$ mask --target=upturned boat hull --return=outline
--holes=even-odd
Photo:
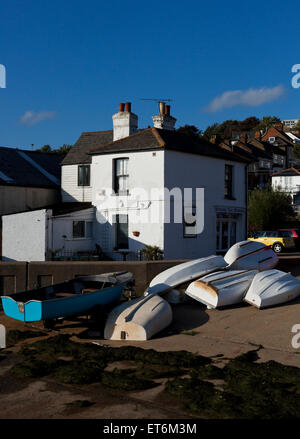
[[[233,271],[220,272],[216,272],[203,277],[191,283],[186,290],[186,295],[206,305],[210,308],[217,308],[236,304],[242,302],[243,299],[255,275],[259,271],[255,270],[231,270]]]
[[[142,297],[122,304],[113,309],[110,313],[107,319],[104,332],[104,338],[114,340],[147,340],[168,326],[172,321],[172,310],[168,302],[158,295],[151,295],[146,297]]]
[[[258,274],[254,277],[250,287],[244,299],[248,303],[260,309],[278,305],[296,299],[300,294],[300,280],[288,273],[277,270],[268,270]]]
[[[278,261],[278,257],[276,253],[269,247],[262,243],[254,241],[247,240],[234,244],[227,252],[224,257],[224,259],[227,263],[229,269],[234,270],[245,270],[256,269],[260,271],[268,270],[273,268],[277,265]]]
[[[211,272],[225,268],[226,268],[227,264],[222,256],[217,256],[214,255],[198,259],[180,264],[170,268],[160,273],[152,279],[147,290],[146,289],[145,295],[154,293],[157,294],[164,293],[173,290],[178,286],[187,282],[189,282]]]

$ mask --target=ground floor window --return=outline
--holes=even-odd
[[[216,251],[227,251],[230,247],[236,243],[237,239],[237,216],[239,215],[233,214],[217,213],[216,228]]]
[[[92,238],[93,234],[93,222],[89,221],[73,221],[73,238]]]

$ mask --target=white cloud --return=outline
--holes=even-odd
[[[20,123],[25,125],[30,126],[34,125],[44,120],[48,119],[52,119],[55,117],[56,113],[52,111],[45,111],[35,112],[31,110],[28,110],[23,114],[19,120]]]
[[[281,84],[272,88],[268,88],[264,87],[256,89],[252,88],[244,91],[240,90],[227,91],[213,99],[206,108],[206,111],[215,112],[221,110],[225,108],[230,108],[238,105],[251,106],[258,106],[274,100],[280,97],[284,94],[284,88]]]

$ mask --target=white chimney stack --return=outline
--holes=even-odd
[[[165,103],[163,102],[159,102],[159,114],[152,117],[155,129],[156,128],[157,128],[169,130],[174,130],[175,128],[176,118],[172,117],[170,114],[170,105],[165,105]]]
[[[127,137],[133,134],[137,131],[138,123],[138,116],[131,112],[131,102],[124,103],[119,103],[119,112],[112,116],[113,122],[113,141],[115,141],[125,137]]]

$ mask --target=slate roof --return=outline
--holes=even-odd
[[[272,160],[272,155],[263,150],[256,146],[250,143],[246,142],[238,141],[237,144],[239,146],[243,147],[243,146],[250,149],[252,154],[257,157],[263,158],[267,159]]]
[[[201,138],[190,136],[184,133],[174,131],[155,128],[152,127],[138,132],[130,136],[102,145],[91,148],[89,155],[98,154],[105,154],[125,152],[134,152],[159,149],[164,149],[199,155],[207,156],[220,159],[241,162],[248,162],[247,158],[242,158],[229,151],[222,149],[211,143]]]
[[[63,165],[82,164],[87,164],[91,163],[91,156],[87,154],[91,148],[105,144],[111,142],[113,139],[113,131],[111,130],[109,131],[85,132],[84,131],[74,145],[63,160],[61,164]]]
[[[247,142],[254,145],[258,144],[261,144],[265,151],[270,154],[275,154],[279,155],[286,156],[286,153],[278,146],[268,142],[269,141],[265,141],[256,139],[252,139]]]
[[[58,188],[60,185],[60,164],[62,157],[56,154],[53,154],[15,149],[6,147],[0,147],[0,185],[8,185],[33,187]],[[40,170],[35,167],[19,154],[19,152],[26,155],[45,171],[55,177],[54,179],[50,179]],[[54,182],[57,178],[57,183]]]
[[[221,142],[218,146],[231,152],[232,152],[239,157],[248,159],[248,160],[252,162],[254,161],[258,161],[258,157],[251,153],[253,152],[247,151],[249,150],[241,147],[242,146],[236,145],[229,145],[224,142]]]

